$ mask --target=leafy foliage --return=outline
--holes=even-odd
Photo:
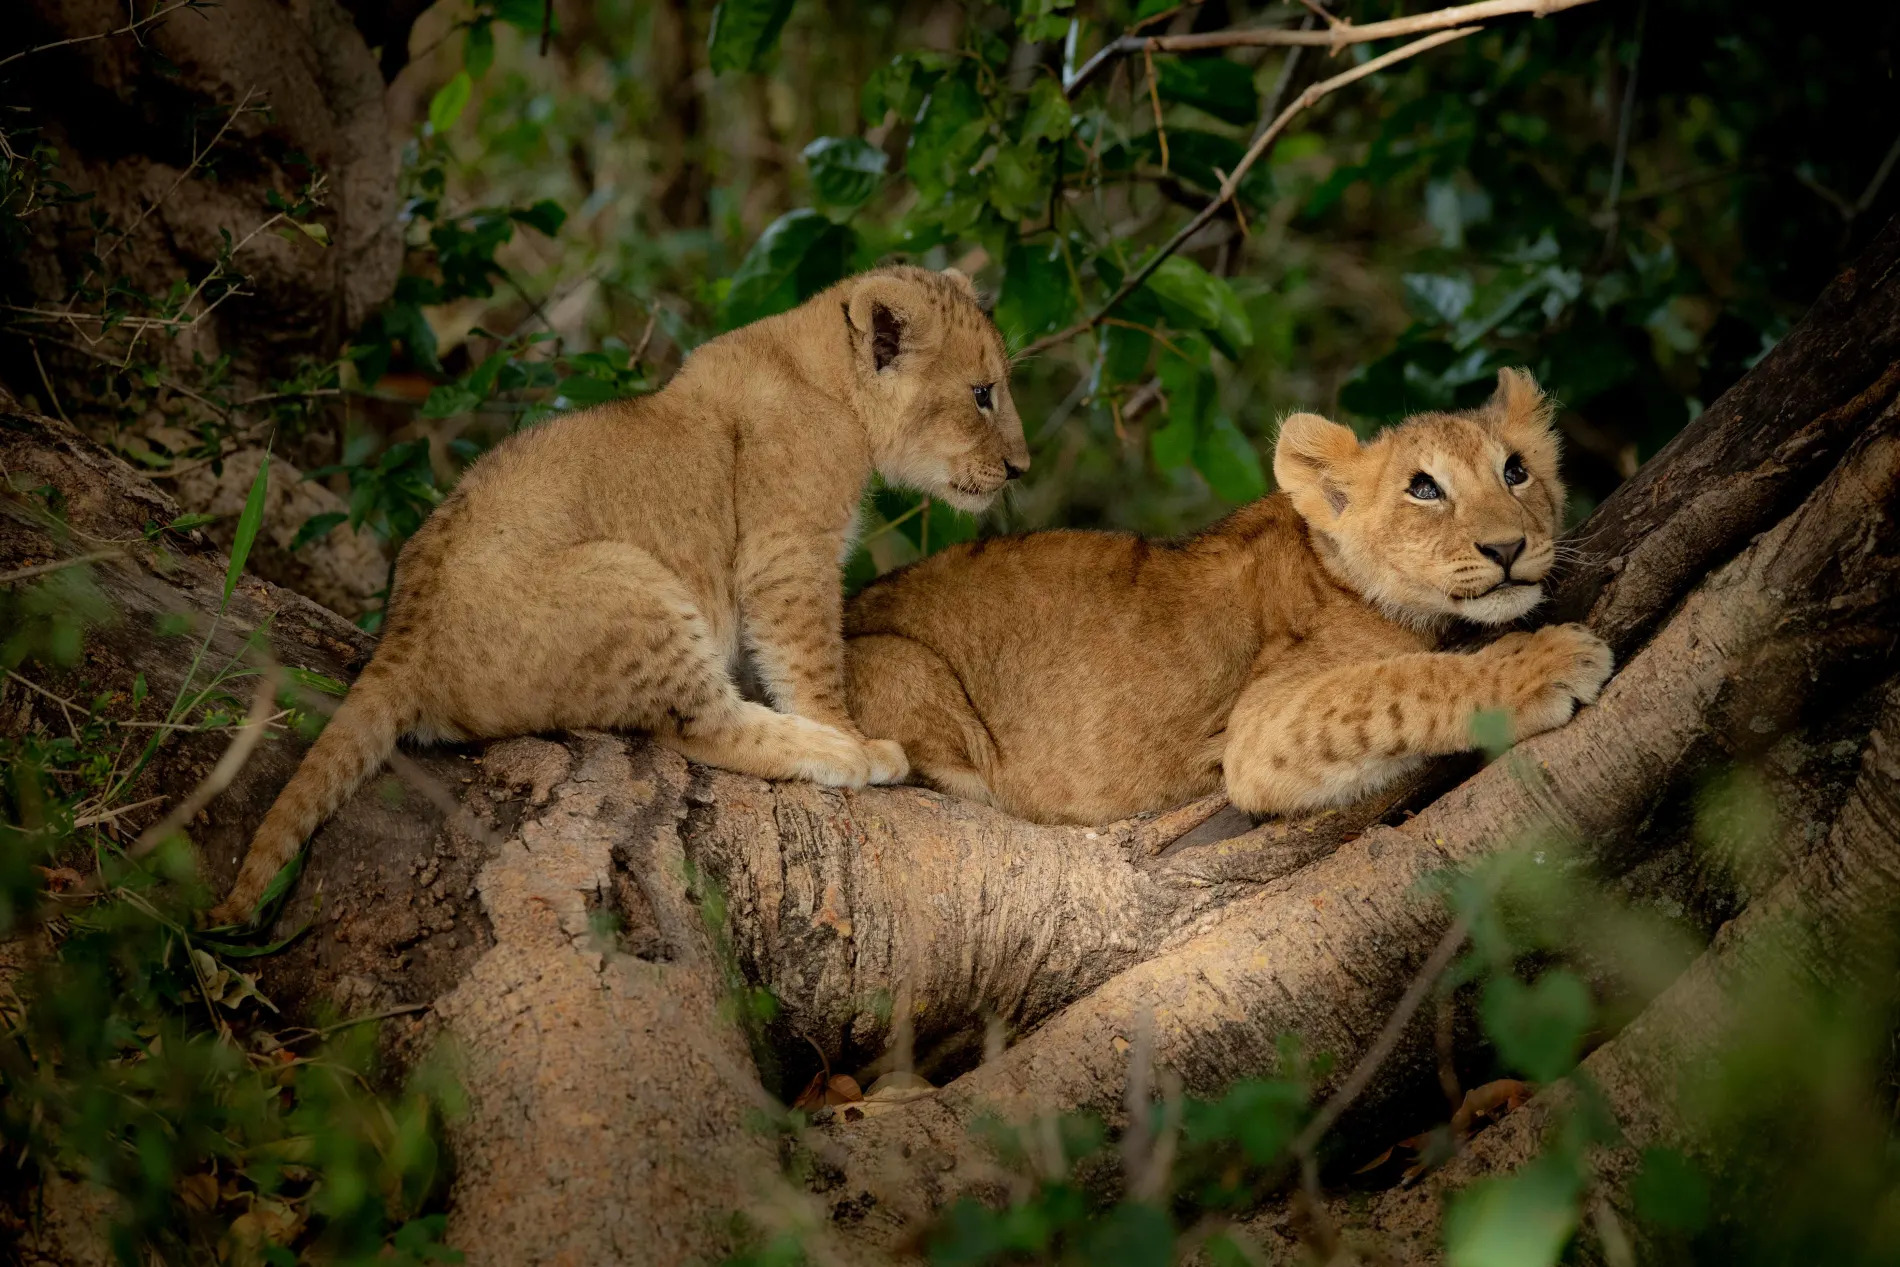
[[[190,676],[154,725],[145,680],[60,705],[69,733],[30,731],[1,739],[0,939],[46,946],[9,979],[0,1020],[0,1138],[33,1183],[65,1172],[113,1194],[105,1236],[120,1261],[228,1259],[291,1263],[306,1254],[326,1261],[422,1264],[460,1261],[441,1241],[443,1221],[425,1208],[441,1196],[440,1120],[457,1093],[440,1070],[425,1067],[393,1093],[377,1090],[373,1025],[288,1029],[242,964],[260,948],[224,945],[191,929],[207,898],[184,837],[175,835],[144,860],[133,859],[110,828],[141,774],[168,740],[234,728],[246,710],[230,693],[253,672],[239,664],[211,667],[200,649]],[[81,655],[84,630],[112,615],[81,565],[53,572],[22,593],[10,619],[8,668],[86,674]],[[265,471],[260,471],[238,535],[242,547],[255,536]],[[236,552],[224,597],[242,565]]]
[[[1125,59],[1075,92],[1067,84],[1090,51],[1121,32],[1283,21],[1281,9],[1031,0],[970,6],[942,30],[908,6],[725,0],[712,12],[626,0],[564,6],[545,60],[540,0],[474,0],[411,72],[423,87],[403,155],[405,267],[394,296],[333,361],[311,360],[257,392],[228,358],[196,359],[185,376],[146,352],[244,291],[244,238],[227,227],[203,270],[147,295],[106,266],[128,228],[95,218],[96,245],[68,305],[124,341],[97,359],[73,410],[134,460],[163,473],[270,442],[325,446],[310,475],[348,488],[349,511],[305,523],[293,548],[351,529],[399,546],[486,445],[553,412],[652,389],[702,339],[794,305],[850,271],[890,258],[968,268],[996,297],[996,321],[1017,349],[1089,320],[1235,172],[1284,70],[1294,92],[1337,63],[1251,49]],[[1509,20],[1320,102],[1238,184],[1236,202],[1093,325],[1018,365],[1014,381],[1037,458],[1026,488],[984,528],[1097,525],[1176,533],[1265,492],[1273,418],[1294,407],[1338,411],[1362,431],[1414,410],[1474,404],[1502,365],[1528,364],[1565,404],[1569,475],[1581,513],[1774,344],[1815,291],[1896,204],[1881,148],[1896,130],[1888,84],[1892,19],[1819,23],[1788,7],[1602,2],[1539,21]],[[280,1060],[267,1004],[246,990],[236,949],[205,944],[147,875],[186,877],[175,849],[125,868],[106,849],[111,895],[87,906],[44,984],[77,1004],[9,1032],[3,1124],[39,1164],[91,1161],[128,1200],[121,1243],[203,1255],[216,1209],[300,1249],[421,1261],[441,1253],[430,1216],[432,1091],[371,1097],[361,1029]],[[1505,869],[1449,884],[1473,943],[1445,986],[1468,998],[1500,1072],[1574,1083],[1578,1106],[1532,1168],[1461,1195],[1446,1226],[1455,1262],[1553,1262],[1584,1227],[1592,1145],[1615,1138],[1575,1065],[1610,1019],[1605,979],[1649,983],[1682,948],[1648,933],[1606,950],[1584,928],[1603,895],[1532,847]],[[1886,1261],[1880,1211],[1895,1183],[1889,1138],[1830,1085],[1864,1085],[1880,1017],[1791,988],[1762,1012],[1805,1035],[1800,1061],[1765,1032],[1741,1035],[1705,1094],[1784,1154],[1830,1157],[1768,1202],[1719,1184],[1710,1159],[1653,1149],[1630,1189],[1644,1224],[1707,1261]],[[1003,1211],[959,1206],[932,1241],[939,1261],[1168,1261],[1194,1235],[1217,1262],[1245,1258],[1214,1224],[1285,1175],[1312,1081],[1293,1065],[1285,1078],[1243,1084],[1215,1102],[1158,1103],[1151,1126],[1182,1140],[1167,1192],[1109,1206],[1079,1176],[1111,1146],[1098,1124],[1064,1123],[1055,1160],[998,1140],[1024,1181]],[[9,821],[0,879],[7,920],[37,920],[58,869],[99,837],[78,808],[123,789],[112,762],[128,738],[109,717],[131,700],[94,704],[75,736],[24,739],[7,752]],[[74,664],[89,626],[112,616],[80,567],[0,590],[3,665]],[[975,521],[905,491],[878,487],[867,498],[864,546],[845,568],[849,585],[978,533]],[[39,210],[79,199],[59,178],[60,155],[25,116],[6,122],[0,154],[0,232],[18,253]],[[1700,837],[1740,859],[1759,846],[1760,794],[1744,781],[1714,783],[1697,811]],[[323,173],[294,169],[267,210],[292,250],[325,251]],[[244,712],[227,677],[210,674],[167,710],[167,724],[226,728]],[[1407,7],[1370,0],[1333,6],[1361,25]],[[61,338],[55,317],[14,312],[11,332]],[[744,995],[748,1025],[770,1015],[770,996]],[[1806,1104],[1822,1130],[1764,1104]],[[51,513],[51,490],[14,490]],[[248,500],[238,536],[258,533]]]

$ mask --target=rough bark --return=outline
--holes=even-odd
[[[71,187],[76,201],[47,200],[19,222],[31,238],[19,252],[0,252],[0,381],[100,437],[138,449],[137,436],[180,450],[196,446],[200,424],[214,423],[234,433],[226,447],[272,443],[278,462],[268,520],[274,542],[252,569],[354,617],[386,581],[387,563],[374,540],[344,527],[293,556],[285,548],[311,513],[341,508],[330,489],[303,484],[287,456],[311,466],[336,460],[330,427],[273,427],[266,397],[308,365],[333,362],[348,337],[389,300],[403,261],[396,158],[377,61],[339,0],[240,0],[170,13],[130,34],[89,39],[125,27],[132,10],[117,0],[24,0],[0,24],[0,56],[37,48],[5,69],[0,97],[23,110],[8,128],[29,127],[59,152],[53,176]],[[261,453],[239,453],[219,471],[185,460],[175,492],[188,511],[219,514],[242,499]],[[101,326],[104,287],[158,298],[199,285],[216,272],[221,280],[179,312],[174,330]],[[322,205],[307,221],[327,233],[327,246],[284,226],[256,233],[274,214],[272,197],[297,202],[301,188],[320,178]],[[378,34],[403,43],[415,4],[361,6]],[[120,371],[151,364],[159,385],[127,395]],[[234,517],[209,529],[227,546]],[[133,322],[150,314],[134,302]]]
[[[59,176],[90,201],[45,206],[29,220],[36,238],[6,282],[11,303],[62,310],[89,274],[92,286],[122,276],[131,287],[161,296],[181,277],[193,284],[218,263],[222,229],[240,238],[270,215],[269,193],[291,194],[317,172],[328,178],[328,206],[315,217],[328,229],[330,247],[263,234],[236,262],[250,293],[233,297],[175,341],[153,338],[145,353],[188,370],[193,356],[233,355],[239,379],[260,387],[273,377],[288,377],[297,356],[333,357],[343,337],[386,300],[395,282],[402,250],[396,203],[396,156],[384,114],[382,77],[349,14],[333,0],[287,5],[268,0],[237,0],[195,12],[178,12],[130,37],[97,39],[32,54],[10,69],[16,92],[38,104],[33,120],[60,152]],[[127,24],[127,9],[113,0],[31,0],[0,37],[5,52],[112,31]],[[81,382],[93,367],[49,344],[43,355],[73,371],[62,381]],[[100,332],[54,322],[34,327],[73,343]],[[7,374],[19,391],[41,389],[29,362]],[[130,230],[101,271],[87,260]],[[225,145],[193,162],[228,119]],[[97,214],[113,229],[102,236],[92,227]]]
[[[1708,950],[1640,1015],[1581,1064],[1619,1124],[1623,1141],[1592,1155],[1597,1201],[1607,1203],[1624,1235],[1637,1242],[1640,1261],[1668,1261],[1671,1245],[1645,1243],[1644,1225],[1630,1211],[1628,1187],[1644,1148],[1659,1144],[1685,1151],[1735,1184],[1745,1185],[1748,1156],[1761,1144],[1699,1114],[1694,1106],[1698,1081],[1736,1042],[1759,1041],[1763,1004],[1787,1001],[1786,985],[1817,996],[1890,998],[1900,915],[1900,683],[1888,682],[1879,717],[1860,754],[1860,777],[1823,838],[1810,845],[1803,830],[1786,844],[1796,855],[1786,876],[1718,933]],[[1509,1172],[1538,1155],[1549,1129],[1575,1099],[1569,1084],[1560,1084],[1475,1138],[1456,1158],[1416,1187],[1392,1189],[1366,1207],[1334,1202],[1330,1214],[1365,1260],[1404,1264],[1440,1262],[1439,1226],[1445,1195],[1483,1176]],[[1283,1211],[1256,1224],[1267,1238],[1287,1242],[1298,1239]],[[1585,1246],[1593,1261],[1601,1252],[1601,1242]]]
[[[977,1110],[1120,1109],[1128,1043],[1152,1016],[1157,1060],[1199,1091],[1272,1067],[1275,1040],[1289,1029],[1349,1067],[1441,931],[1443,914],[1413,889],[1419,876],[1542,831],[1576,839],[1610,870],[1636,876],[1671,843],[1657,803],[1709,762],[1759,747],[1893,653],[1898,354],[1798,417],[1764,378],[1821,375],[1803,358],[1768,358],[1738,390],[1779,404],[1777,441],[1738,458],[1755,417],[1718,402],[1730,424],[1658,459],[1721,476],[1774,494],[1733,500],[1717,546],[1674,521],[1710,513],[1696,494],[1605,505],[1615,522],[1647,525],[1591,608],[1632,649],[1643,628],[1662,625],[1592,710],[1473,777],[1405,822],[1392,801],[1315,821],[1271,824],[1223,841],[1211,803],[1097,831],[1035,827],[912,789],[833,792],[694,769],[633,739],[583,735],[418,755],[321,830],[281,930],[320,916],[309,934],[263,964],[265,988],[292,1010],[328,1001],[355,1013],[432,1004],[389,1027],[391,1053],[403,1057],[446,1035],[462,1050],[473,1112],[458,1130],[453,1229],[475,1262],[637,1257],[649,1245],[716,1254],[734,1208],[813,1214],[775,1180],[770,1149],[744,1127],[745,1111],[814,1065],[806,1039],[831,1061],[870,1066],[907,1042],[945,1076],[971,1065],[992,1016],[1020,1041],[928,1098],[832,1133],[823,1205],[861,1247],[888,1243],[907,1219],[988,1173],[966,1130]],[[39,685],[80,700],[146,672],[155,701],[168,698],[190,656],[182,641],[151,637],[155,614],[185,610],[203,625],[220,604],[224,561],[202,538],[143,537],[178,508],[119,462],[60,425],[8,411],[0,420],[0,456],[12,483],[0,521],[0,569],[116,547],[95,581],[122,616],[90,639],[84,666]],[[220,622],[213,653],[233,655],[265,621],[279,660],[346,681],[371,645],[356,629],[292,592],[245,579]],[[288,737],[269,743],[192,829],[211,882],[219,885],[302,749]],[[172,745],[132,799],[189,789],[223,745],[205,736]],[[726,1002],[734,983],[771,986],[785,1010],[750,1052]],[[11,683],[0,702],[7,725],[61,725],[58,705]],[[1884,312],[1900,282],[1885,266],[1871,292],[1864,266],[1835,289]],[[60,491],[67,526],[49,526],[33,487]],[[1419,1072],[1415,1044],[1400,1054],[1381,1090]],[[1853,310],[1827,301],[1815,320],[1846,329]],[[1656,610],[1627,618],[1637,593]],[[1873,254],[1897,252],[1891,229]]]
[[[1643,840],[1633,829],[1668,789],[1741,737],[1784,729],[1811,690],[1859,678],[1888,661],[1900,597],[1900,411],[1889,410],[1827,481],[1791,516],[1699,587],[1649,644],[1617,674],[1598,702],[1569,725],[1524,744],[1399,827],[1377,826],[1329,855],[1219,912],[1206,933],[1118,975],[928,1101],[836,1132],[834,1208],[879,1212],[869,1236],[906,1225],[958,1192],[990,1183],[994,1171],[969,1128],[982,1113],[1017,1121],[1041,1113],[1084,1108],[1118,1121],[1134,1038],[1151,1028],[1155,1064],[1174,1071],[1191,1093],[1212,1094],[1240,1075],[1274,1069],[1281,1036],[1299,1034],[1308,1050],[1333,1053],[1341,1077],[1363,1053],[1449,923],[1449,914],[1424,883],[1434,873],[1533,841],[1571,842],[1600,865],[1627,864]],[[1408,1048],[1414,1065],[1427,1060],[1422,1031]],[[1404,1051],[1385,1077],[1407,1077]]]

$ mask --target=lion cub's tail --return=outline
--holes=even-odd
[[[211,917],[218,923],[248,923],[272,878],[295,857],[307,838],[390,756],[401,736],[418,722],[420,711],[412,692],[397,678],[372,663],[359,678],[270,809],[256,833],[233,888]]]

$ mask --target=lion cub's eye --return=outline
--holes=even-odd
[[[1421,471],[1414,474],[1407,490],[1408,494],[1415,499],[1424,500],[1436,500],[1442,497],[1442,489],[1432,477]]]
[[[1516,486],[1525,483],[1529,478],[1528,473],[1523,464],[1520,455],[1513,453],[1507,459],[1504,465],[1502,473],[1504,482],[1509,486]]]
[[[993,384],[973,386],[972,391],[978,408],[984,411],[989,411],[993,406],[993,399],[992,395]]]

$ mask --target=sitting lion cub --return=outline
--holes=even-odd
[[[701,345],[661,392],[569,414],[513,436],[476,463],[400,554],[384,638],[347,698],[263,821],[232,892],[213,917],[247,919],[271,878],[405,735],[458,739],[584,728],[644,729],[694,759],[757,775],[851,786],[904,778],[906,755],[890,740],[866,741],[848,715],[843,689],[840,568],[871,471],[975,511],[1030,463],[1020,419],[1009,395],[1005,344],[963,274],[893,266],[849,278],[797,307]],[[732,671],[744,647],[778,710],[742,699]]]
[[[847,613],[849,706],[865,733],[900,741],[920,782],[1040,822],[1103,823],[1225,789],[1235,806],[1260,815],[1350,803],[1429,757],[1473,748],[1473,716],[1502,709],[1519,739],[1557,727],[1597,695],[1612,667],[1606,644],[1577,624],[1511,634],[1469,655],[1436,651],[1437,637],[1454,619],[1499,626],[1524,616],[1540,602],[1564,502],[1550,407],[1529,374],[1505,369],[1492,400],[1468,414],[1422,414],[1362,445],[1349,429],[1308,413],[1285,419],[1274,458],[1279,491],[1180,544],[1116,534],[1056,531],[961,545],[880,580],[855,599]]]

